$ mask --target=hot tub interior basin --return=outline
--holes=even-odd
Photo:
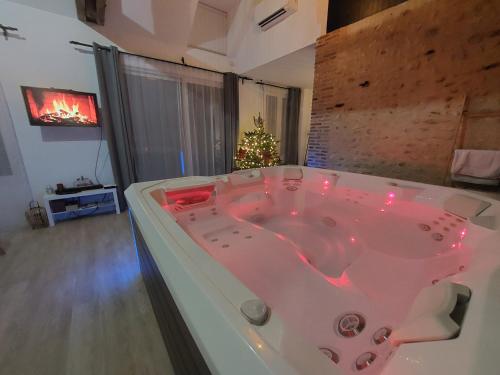
[[[284,169],[268,169],[247,181],[220,179],[204,199],[191,199],[189,204],[171,199],[165,209],[174,216],[179,226],[205,251],[226,268],[282,318],[285,325],[298,332],[332,360],[332,365],[340,367],[344,374],[378,374],[397,347],[390,341],[391,333],[400,327],[420,291],[466,269],[470,261],[471,250],[464,242],[468,229],[468,221],[444,211],[415,201],[415,193],[388,185],[384,189],[375,191],[343,185],[336,174],[311,171],[292,174],[293,178],[288,178]]]

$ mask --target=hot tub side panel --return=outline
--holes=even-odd
[[[167,351],[176,375],[209,375],[211,373],[190,332],[151,254],[140,230],[132,213],[130,213],[131,223],[142,275]]]

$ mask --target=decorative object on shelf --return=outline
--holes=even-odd
[[[255,128],[257,129],[244,132],[244,136],[240,144],[235,160],[237,169],[244,169],[266,167],[280,165],[280,160],[278,146],[279,141],[275,140],[273,135],[265,131],[264,126],[264,121],[259,113],[258,117],[253,117]]]
[[[77,178],[74,183],[74,187],[79,187],[90,186],[94,185],[93,181],[90,179],[83,176]]]
[[[57,189],[54,194],[61,195],[72,194],[84,191],[94,190],[98,190],[103,188],[103,184],[89,185],[84,185],[66,188],[63,184],[57,184]]]
[[[48,227],[49,223],[47,213],[44,207],[41,207],[37,201],[31,201],[27,210],[26,211],[26,217],[33,230],[34,229]]]

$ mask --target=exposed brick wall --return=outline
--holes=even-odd
[[[500,0],[411,0],[330,33],[318,40],[308,161],[309,165],[439,184],[444,183],[448,171],[451,156],[455,148],[500,149]]]

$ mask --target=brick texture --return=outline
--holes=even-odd
[[[446,180],[454,148],[500,149],[500,0],[410,0],[402,4],[330,33],[319,39],[316,48],[316,63],[310,138],[308,153],[308,165],[313,166],[441,184]]]

